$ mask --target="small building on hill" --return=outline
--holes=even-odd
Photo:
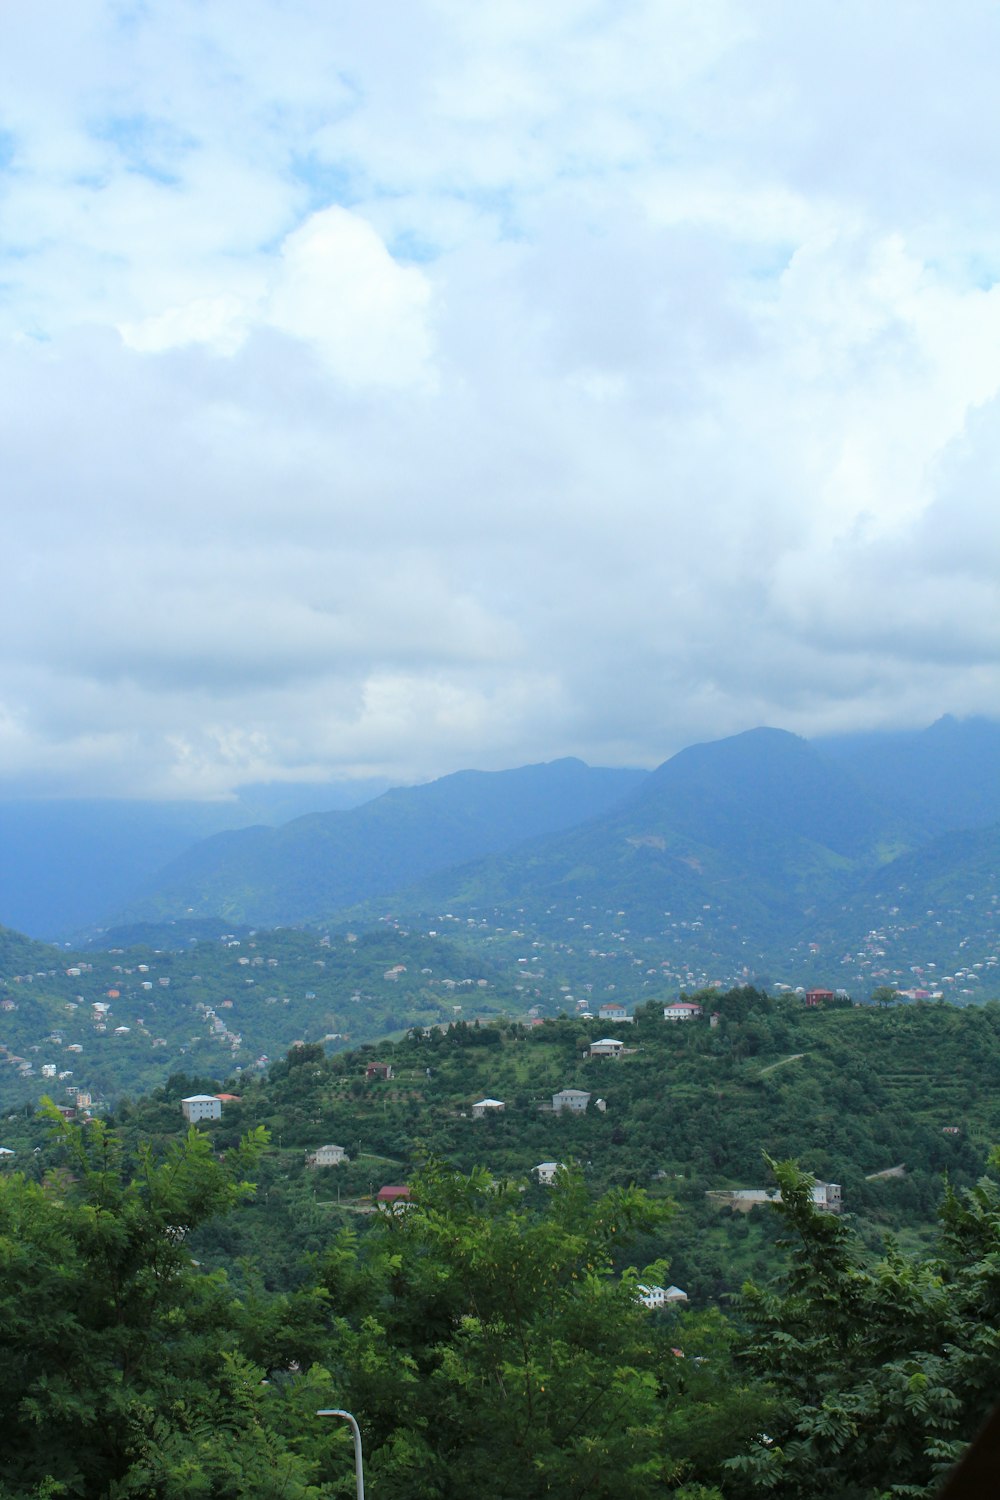
[[[505,1102],[497,1099],[487,1097],[476,1102],[472,1107],[473,1118],[480,1119],[498,1114],[505,1111]]]
[[[412,1202],[412,1196],[410,1188],[406,1185],[386,1185],[379,1190],[375,1200],[377,1208],[385,1212],[396,1213],[404,1211]]]
[[[634,1020],[628,1013],[624,1005],[617,1001],[603,1003],[599,1008],[599,1020],[617,1023],[630,1023]]]
[[[216,1120],[221,1119],[222,1109],[222,1103],[216,1096],[206,1095],[197,1095],[187,1097],[181,1101],[182,1113],[185,1119],[192,1123],[204,1120]]]
[[[556,1114],[565,1110],[571,1112],[582,1113],[586,1112],[591,1096],[589,1092],[571,1088],[566,1088],[559,1091],[552,1096],[552,1109]]]
[[[589,1052],[590,1056],[595,1057],[603,1056],[620,1057],[625,1049],[622,1041],[612,1038],[602,1038],[590,1044]]]
[[[563,1164],[555,1161],[548,1161],[537,1164],[532,1170],[532,1174],[540,1185],[550,1185],[554,1182],[556,1175]]]
[[[366,1079],[379,1079],[387,1081],[392,1079],[393,1075],[391,1065],[381,1062],[372,1062],[366,1068]]]
[[[741,1212],[747,1212],[760,1204],[781,1202],[781,1194],[778,1188],[762,1189],[709,1190],[707,1196],[715,1202]],[[842,1209],[842,1193],[840,1184],[814,1181],[811,1191],[811,1198],[814,1205],[819,1210],[832,1213],[840,1213]]]
[[[672,1021],[683,1021],[693,1019],[702,1016],[702,1007],[696,1003],[684,1001],[676,1001],[664,1007],[663,1015],[665,1020]]]
[[[826,989],[809,989],[805,995],[805,1004],[810,1007],[817,1007],[822,1004],[830,1002],[835,999],[835,995],[833,991]]]
[[[349,1159],[345,1148],[339,1145],[328,1144],[319,1147],[313,1152],[307,1155],[306,1162],[308,1166],[317,1168],[335,1166],[346,1163]]]
[[[637,1299],[642,1305],[650,1309],[662,1309],[669,1305],[689,1301],[686,1292],[675,1286],[664,1288],[660,1286],[651,1286],[639,1283],[636,1288]]]

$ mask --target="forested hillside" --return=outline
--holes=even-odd
[[[347,1434],[324,1426],[317,1409],[344,1405],[361,1419],[370,1493],[385,1500],[508,1500],[511,1495],[751,1500],[758,1496],[876,1500],[888,1493],[928,1498],[992,1402],[999,1310],[992,1267],[1000,1250],[1000,1188],[983,1175],[1000,1122],[1000,1006],[809,1007],[746,989],[712,997],[719,1020],[667,1021],[653,1004],[619,1032],[623,1056],[590,1057],[595,1029],[565,1018],[533,1027],[461,1024],[353,1053],[300,1045],[223,1105],[223,1118],[184,1133],[179,1100],[189,1091],[218,1090],[219,1080],[186,1076],[87,1128],[26,1118],[17,1123],[17,1154],[0,1173],[0,1320],[22,1355],[0,1372],[6,1422],[0,1481],[11,1496],[348,1496],[354,1489]],[[820,1213],[812,1204],[813,1178],[769,1160],[779,1152],[843,1188],[844,1214]],[[729,1187],[779,1186],[784,1202],[738,1213],[721,1196]],[[687,1297],[657,1312],[639,1304],[638,1285],[671,1283]],[[306,1156],[333,1140],[348,1148],[344,1166],[309,1167]],[[585,1111],[553,1112],[552,1094],[570,1086],[590,1095]],[[411,1206],[373,1210],[384,1185],[407,1186]],[[472,1110],[486,1095],[505,1106],[477,1119]],[[530,1169],[555,1163],[548,1187]]]
[[[124,1094],[147,1092],[178,1070],[228,1072],[260,1069],[296,1041],[322,1040],[336,1049],[420,1024],[439,1023],[464,1013],[492,1015],[519,999],[507,969],[487,954],[474,955],[450,939],[383,929],[371,933],[231,930],[190,922],[131,930],[132,945],[69,954],[0,930],[0,1109],[28,1105],[46,1092],[66,1104],[79,1088],[104,1107]]]
[[[306,815],[276,829],[256,827],[218,835],[201,843],[162,870],[152,891],[129,903],[129,917],[175,917],[191,914],[265,926],[328,920],[336,910],[388,893],[423,876],[509,847],[540,834],[571,827],[604,812],[645,780],[643,772],[589,767],[579,760],[566,759],[502,772],[462,771],[419,787],[393,789],[356,809]]]
[[[1000,723],[976,716],[960,720],[946,714],[924,730],[886,731],[826,738],[813,742],[823,755],[841,764],[877,799],[889,798],[938,833],[989,827],[1000,823],[1000,779],[996,775],[1000,751]]]
[[[394,789],[358,808],[303,816],[279,827],[248,827],[197,844],[119,906],[112,931],[87,935],[99,947],[132,945],[143,928],[180,931],[206,921],[215,932],[280,923],[328,932],[367,931],[392,923],[405,932],[447,931],[470,952],[470,962],[516,963],[515,942],[540,945],[549,974],[572,987],[614,985],[632,1001],[647,998],[649,975],[679,988],[717,983],[820,984],[864,997],[881,983],[960,998],[984,998],[984,971],[1000,964],[1000,893],[995,888],[1000,732],[987,722],[943,720],[920,734],[848,738],[815,746],[782,731],[761,729],[683,750],[653,772],[592,769],[573,759],[506,772],[462,772],[422,786]],[[87,850],[78,839],[66,848],[82,891]],[[135,835],[148,869],[154,848],[139,822]],[[108,820],[108,836],[120,837],[128,813],[118,809]],[[31,886],[35,864],[20,857],[16,877]],[[533,988],[532,1003],[552,1003],[544,984]],[[94,867],[101,866],[101,838],[94,832]],[[172,939],[149,935],[149,946],[172,946]],[[44,840],[37,859],[54,862]]]
[[[209,1132],[229,1146],[248,1128],[267,1127],[272,1141],[260,1167],[266,1196],[257,1199],[225,1241],[227,1263],[252,1254],[279,1283],[290,1252],[314,1251],[338,1214],[352,1221],[383,1184],[404,1181],[428,1153],[467,1172],[477,1166],[526,1182],[542,1161],[579,1162],[593,1191],[634,1184],[679,1204],[667,1241],[650,1246],[650,1255],[669,1254],[675,1279],[702,1304],[737,1290],[747,1272],[771,1268],[775,1252],[767,1213],[735,1214],[711,1193],[765,1186],[764,1156],[796,1159],[820,1179],[841,1184],[846,1209],[871,1247],[889,1230],[913,1242],[926,1240],[946,1175],[958,1185],[972,1185],[1000,1131],[1000,1005],[959,1009],[939,1004],[807,1009],[800,999],[742,990],[707,998],[719,1021],[665,1022],[660,1003],[640,1009],[635,1025],[612,1028],[625,1045],[621,1057],[589,1056],[590,1043],[606,1034],[608,1023],[565,1018],[536,1025],[462,1023],[355,1051],[327,1052],[317,1044],[296,1047],[261,1074],[183,1073],[115,1113],[129,1140],[168,1141],[181,1128],[180,1098],[205,1089],[239,1094]],[[344,1146],[350,1162],[338,1168],[309,1169],[306,1155],[329,1141]],[[553,1113],[552,1095],[568,1087],[591,1095],[584,1113]],[[29,1118],[9,1125],[3,1144],[19,1148],[41,1143]],[[472,1106],[488,1097],[505,1107],[474,1119]],[[373,1063],[388,1065],[393,1077],[368,1076]]]

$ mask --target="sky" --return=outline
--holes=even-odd
[[[36,0],[0,7],[0,796],[216,797],[247,783],[385,777],[397,782],[576,755],[594,764],[654,766],[683,746],[767,723],[807,735],[926,725],[943,713],[996,715],[1000,701],[1000,90],[1000,9],[990,0],[594,0],[170,0]]]

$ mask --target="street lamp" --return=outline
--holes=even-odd
[[[355,1417],[344,1409],[321,1409],[316,1412],[317,1417],[338,1417],[346,1420],[351,1427],[354,1444],[357,1500],[364,1500],[364,1487],[361,1433]]]

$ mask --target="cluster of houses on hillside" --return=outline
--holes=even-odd
[[[564,1112],[581,1114],[587,1112],[592,1096],[591,1092],[574,1088],[564,1088],[553,1094],[550,1101],[546,1100],[539,1105],[539,1109],[557,1114]],[[486,1097],[474,1103],[471,1108],[473,1118],[478,1119],[488,1118],[506,1112],[506,1102],[497,1098]],[[602,1097],[594,1100],[594,1108],[603,1114],[607,1111],[607,1103]]]
[[[663,1020],[674,1022],[688,1021],[701,1018],[705,1013],[704,1007],[699,1003],[681,998],[665,1005],[663,1009]],[[598,1020],[615,1024],[633,1024],[635,1019],[621,1002],[610,1001],[602,1004],[598,1012]],[[834,1001],[839,993],[829,989],[815,988],[801,991],[803,1003],[811,1008]],[[716,1027],[721,1019],[721,1012],[713,1011],[708,1014],[711,1026]],[[588,1015],[583,1015],[580,1019],[593,1019]]]

